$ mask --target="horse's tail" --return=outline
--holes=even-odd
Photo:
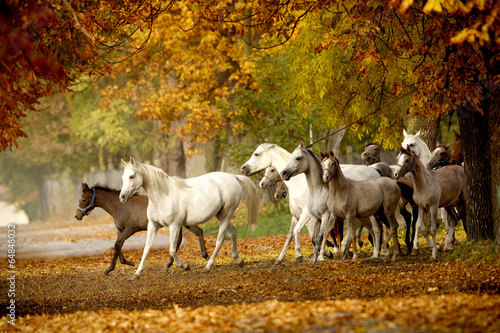
[[[252,231],[256,229],[257,225],[257,219],[259,212],[260,204],[259,195],[259,191],[257,187],[249,177],[237,175],[235,176],[241,185],[243,190],[243,199],[245,199],[247,203],[248,217],[248,223],[249,227]]]

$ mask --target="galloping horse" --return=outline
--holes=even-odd
[[[121,250],[124,243],[129,237],[139,231],[147,230],[148,221],[147,216],[148,197],[143,195],[136,195],[131,197],[127,205],[121,204],[119,198],[119,191],[97,184],[91,188],[84,182],[82,185],[82,191],[75,217],[78,220],[82,220],[84,216],[88,215],[96,207],[100,207],[112,216],[117,230],[117,239],[115,243],[113,259],[109,267],[103,274],[107,275],[115,269],[117,258],[119,257],[121,263],[126,265],[135,266],[134,262],[125,260]],[[187,226],[185,227],[198,237],[203,258],[209,259],[205,246],[203,235],[203,230],[197,226]],[[170,257],[165,268],[168,270],[173,263],[173,258]],[[179,233],[180,240],[178,243],[178,248],[182,240],[182,232]]]
[[[418,251],[418,234],[419,228],[432,249],[432,258],[436,259],[437,248],[436,239],[437,217],[438,208],[445,207],[451,218],[452,222],[445,244],[445,250],[452,249],[451,245],[456,224],[459,218],[451,205],[459,201],[465,204],[465,178],[463,166],[452,165],[435,170],[428,170],[419,159],[412,151],[412,148],[405,149],[400,145],[400,153],[398,159],[398,165],[393,177],[397,179],[410,172],[414,177],[409,178],[412,180],[414,193],[413,198],[419,209],[415,236],[413,243],[412,255],[416,255]],[[430,213],[431,221],[431,227],[430,232],[433,238],[432,242],[428,237],[425,224],[427,213]]]
[[[215,216],[219,221],[220,226],[214,251],[203,271],[207,272],[211,269],[224,240],[225,232],[229,234],[232,247],[232,257],[241,268],[245,264],[239,256],[237,250],[236,228],[231,224],[231,218],[242,199],[246,198],[248,207],[248,223],[250,228],[255,228],[259,209],[259,194],[257,188],[250,178],[221,172],[213,172],[198,177],[185,179],[169,176],[160,169],[153,166],[135,162],[131,157],[129,163],[122,161],[124,168],[122,179],[123,183],[120,195],[120,201],[125,204],[142,187],[145,191],[149,199],[147,214],[148,219],[147,238],[141,262],[132,279],[138,279],[144,267],[145,262],[159,227],[166,226],[170,228],[170,253],[178,266],[188,270],[190,265],[181,261],[176,254],[179,232],[182,226],[194,226],[206,222]]]
[[[373,226],[380,225],[380,222],[388,222],[390,226],[389,237],[384,239],[382,248],[388,248],[388,240],[392,235],[395,247],[393,261],[400,252],[397,236],[397,232],[398,224],[394,216],[395,211],[398,205],[401,193],[400,188],[394,180],[387,177],[381,177],[360,181],[356,181],[345,177],[341,168],[338,160],[332,151],[327,155],[322,154],[322,159],[321,164],[323,168],[322,180],[329,185],[328,208],[335,217],[322,225],[316,242],[315,251],[319,251],[318,241],[328,233],[336,220],[341,219],[347,220],[350,234],[346,248],[349,249],[349,242],[353,242],[353,260],[357,258],[357,248],[354,239],[355,232],[354,227],[354,220],[362,218],[376,219],[379,223],[372,223]],[[380,238],[375,229],[375,241],[374,252],[372,258],[377,258],[380,246],[379,242]],[[345,251],[342,257],[345,258]]]

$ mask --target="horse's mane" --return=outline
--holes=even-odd
[[[275,144],[263,143],[261,146],[263,150],[271,150],[277,153],[284,161],[288,161],[290,154],[288,151],[281,147]]]
[[[320,177],[322,177],[322,173],[323,171],[321,162],[321,158],[313,151],[311,149],[305,148],[307,149],[303,149],[312,156],[315,162],[318,166],[318,170],[319,170]]]
[[[90,188],[90,190],[96,189],[97,190],[101,190],[106,192],[119,193],[121,190],[113,188],[106,184],[102,184],[98,182],[95,185]],[[139,195],[139,193],[135,193],[133,196]]]
[[[171,177],[166,174],[162,169],[150,165],[139,163],[135,163],[138,170],[142,175],[144,179],[144,183],[148,188],[148,190],[152,190],[159,193],[160,192],[168,193],[168,187],[169,183],[173,185],[180,190],[185,190],[191,187],[184,179],[177,177]]]
[[[94,189],[98,190],[102,190],[106,192],[119,192],[121,191],[114,188],[113,188],[106,184],[102,184],[98,182],[95,185],[90,188],[91,190]]]

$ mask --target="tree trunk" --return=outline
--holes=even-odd
[[[466,208],[467,239],[475,240],[494,239],[493,227],[492,192],[492,174],[488,117],[490,111],[488,103],[484,103],[483,108],[483,115],[466,106],[458,108],[458,115],[464,155],[466,182],[466,195],[467,199]]]
[[[420,138],[427,144],[428,148],[432,151],[436,146],[436,140],[441,118],[440,116],[437,118],[429,118],[423,117],[413,118],[407,125],[407,130],[408,134],[416,134],[420,129],[421,133]]]
[[[491,155],[491,164],[492,168],[491,172],[492,184],[491,190],[492,194],[492,201],[494,225],[495,245],[495,250],[500,252],[500,89],[492,90],[491,97],[489,119],[488,123],[490,127],[489,136]]]

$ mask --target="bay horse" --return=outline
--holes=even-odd
[[[452,208],[452,204],[459,202],[461,207],[465,207],[465,176],[463,167],[455,165],[448,166],[435,170],[428,170],[415,154],[412,152],[412,148],[405,149],[400,145],[400,153],[398,157],[398,164],[394,174],[394,178],[398,179],[408,173],[412,174],[411,178],[413,185],[413,199],[419,208],[415,237],[413,243],[412,255],[418,254],[418,232],[421,231],[432,249],[432,260],[436,259],[437,248],[436,239],[437,217],[438,208],[444,207],[449,215],[452,222],[445,244],[445,250],[451,250],[453,237],[456,225],[461,216],[457,216],[457,212]],[[426,224],[426,216],[430,213],[431,224],[430,231],[432,238],[432,242],[427,235]]]
[[[452,164],[463,165],[464,159],[461,141],[461,137],[460,134],[455,131],[454,132],[456,140],[453,147],[453,152],[451,155],[450,160],[450,164]]]
[[[353,180],[345,177],[338,160],[331,150],[328,155],[322,153],[322,178],[323,182],[328,184],[329,188],[328,207],[334,217],[326,223],[321,225],[321,229],[318,235],[318,241],[328,232],[332,225],[336,220],[343,219],[347,221],[350,232],[350,236],[346,248],[349,248],[349,243],[353,243],[353,260],[357,259],[357,248],[354,239],[355,232],[354,227],[354,220],[362,218],[376,219],[379,225],[384,222],[390,225],[389,237],[384,238],[382,248],[388,248],[388,241],[392,235],[394,246],[393,261],[400,254],[399,243],[397,237],[397,232],[398,224],[394,215],[399,203],[401,193],[400,189],[395,180],[387,177],[381,177],[360,181]],[[374,251],[372,258],[377,258],[379,254],[380,242],[380,237],[376,233]],[[319,251],[319,247],[315,247],[315,252]],[[346,252],[344,252],[342,257],[346,258]],[[377,225],[377,222],[371,225]]]
[[[120,263],[128,265],[135,266],[134,262],[126,260],[122,252],[122,247],[125,241],[131,236],[137,232],[147,230],[148,221],[146,212],[148,204],[148,200],[147,196],[141,195],[132,196],[126,206],[119,202],[119,191],[100,184],[89,187],[86,183],[82,183],[82,190],[75,216],[77,220],[81,221],[85,215],[89,215],[94,208],[100,207],[113,217],[114,224],[117,230],[117,237],[114,248],[114,254],[110,266],[103,274],[107,275],[115,269],[117,259],[120,258]],[[189,226],[185,227],[198,237],[202,255],[207,261],[209,258],[205,246],[203,235],[203,230],[197,226]],[[173,259],[171,256],[166,265],[166,271],[170,268],[173,263]],[[182,232],[179,236],[182,241]]]
[[[119,197],[122,203],[127,203],[142,186],[149,199],[147,210],[148,223],[147,232],[147,238],[140,264],[131,279],[139,279],[157,232],[163,225],[170,228],[170,248],[169,252],[179,267],[189,270],[189,265],[179,259],[176,252],[179,241],[179,232],[183,226],[194,226],[206,222],[215,216],[219,221],[219,229],[215,249],[203,270],[205,272],[210,271],[215,262],[215,258],[224,241],[225,233],[229,234],[231,242],[232,256],[235,261],[240,267],[244,267],[244,261],[239,256],[237,249],[237,232],[231,221],[235,211],[242,200],[246,198],[248,209],[248,224],[250,229],[255,230],[259,208],[259,190],[249,177],[220,172],[213,172],[196,177],[184,179],[168,176],[162,169],[149,165],[135,162],[134,158],[130,158],[130,162],[121,161],[124,168],[122,179],[123,183]]]

